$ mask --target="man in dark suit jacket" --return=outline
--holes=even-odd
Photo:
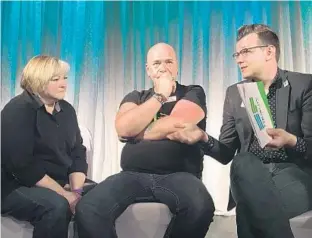
[[[190,144],[198,142],[202,143],[205,154],[211,156],[220,162],[226,164],[232,161],[231,170],[231,189],[236,205],[238,238],[289,238],[293,237],[289,223],[289,219],[312,209],[312,75],[292,72],[279,69],[277,64],[280,53],[279,38],[268,26],[258,24],[242,26],[238,31],[236,51],[233,56],[241,70],[244,79],[241,83],[246,83],[256,81],[262,81],[266,92],[275,127],[267,130],[272,139],[265,148],[261,148],[251,126],[247,113],[238,91],[237,84],[230,86],[226,92],[223,115],[223,124],[219,141],[208,135],[196,126],[188,124],[176,124],[181,130],[168,136],[171,140],[175,140]]]

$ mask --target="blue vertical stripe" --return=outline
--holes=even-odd
[[[312,38],[312,31],[311,33],[312,27],[312,6],[312,2],[310,1],[300,1],[300,6],[301,14],[302,24],[304,39],[304,43],[305,49],[309,49],[308,48],[309,43],[311,46]],[[312,62],[310,62],[311,65],[307,67],[310,69],[308,70],[312,70],[312,66]],[[311,55],[310,57],[312,58]]]
[[[33,9],[32,14],[34,14],[34,18],[30,18],[33,19],[33,23],[32,27],[34,31],[34,45],[33,54],[36,55],[40,54],[41,53],[41,49],[42,29],[42,19],[43,21],[42,14],[42,7],[41,9],[42,2],[40,1],[35,1],[34,3],[33,1],[34,7],[31,9]]]
[[[123,56],[127,63],[125,64],[123,64],[123,69],[124,75],[123,73],[124,83],[124,87],[126,82],[126,85],[128,80],[129,80],[128,73],[126,72],[128,64],[128,52],[127,47],[129,47],[128,44],[128,37],[129,25],[131,24],[129,21],[128,15],[128,11],[129,7],[128,8],[129,2],[125,1],[122,1],[121,4],[121,22],[122,48],[122,52]]]
[[[263,23],[262,5],[262,3],[258,1],[253,1],[249,3],[251,4],[250,8],[252,13],[251,15],[252,19],[252,23],[256,24],[261,23]]]
[[[195,84],[195,80],[197,75],[198,61],[198,47],[199,29],[199,19],[196,17],[199,11],[198,2],[195,1],[192,5],[192,65],[193,63],[192,72],[192,84]]]
[[[136,10],[137,4],[136,6],[137,1],[134,5],[133,3],[132,15],[133,15],[133,33],[132,31],[133,37],[133,52],[136,52],[137,37],[136,30],[137,32],[137,27],[134,26],[137,26],[137,21]],[[137,89],[138,89],[137,73],[137,70],[135,70],[134,73],[134,88]],[[137,56],[138,55],[134,53],[134,55],[132,67],[135,68],[136,68]],[[138,73],[139,75],[140,73],[140,72]]]
[[[99,72],[103,63],[104,49],[104,39],[106,34],[104,26],[104,15],[103,2],[92,2],[92,4],[88,6],[89,9],[87,19],[91,22],[85,27],[89,29],[89,35],[86,39],[90,44],[90,57],[92,61],[91,65],[94,68],[92,76],[91,75],[93,85],[96,85],[100,82],[98,82]]]
[[[181,72],[182,63],[183,55],[183,49],[184,41],[183,43],[184,29],[184,2],[181,2],[179,5],[178,9],[179,13],[178,15],[179,23],[179,49],[178,47],[179,53],[179,72]],[[180,74],[179,76],[179,81],[181,81]]]
[[[29,43],[30,43],[28,38],[27,35],[27,27],[21,27],[20,30],[20,48],[24,50],[21,50],[21,62],[24,67],[31,56],[32,58],[32,53],[27,50]],[[22,2],[21,7],[21,14],[20,16],[21,22],[27,22],[27,14],[29,6],[30,5],[26,3],[28,2]]]
[[[147,52],[146,53],[145,46],[145,27],[146,29],[145,20],[146,17],[145,12],[145,2],[140,2],[140,7],[139,9],[141,13],[140,16],[140,26],[139,30],[140,40],[140,59],[142,63],[140,73],[141,73],[142,87],[145,88],[146,88],[145,81],[145,74],[146,76],[144,64],[146,56],[145,56]]]
[[[12,96],[15,94],[15,86],[17,78],[17,65],[18,57],[17,59],[18,51],[18,44],[19,34],[20,20],[19,18],[21,2],[11,2],[11,5],[8,5],[10,14],[9,17],[9,24],[15,28],[8,27],[7,31],[9,43],[8,41],[9,48],[8,55],[8,60],[10,63],[9,69],[11,74],[9,88],[10,86],[10,92]]]
[[[164,21],[163,26],[164,24],[164,42],[168,43],[169,41],[169,6],[170,2],[169,1],[165,1],[167,2],[164,2],[164,15],[163,17]]]

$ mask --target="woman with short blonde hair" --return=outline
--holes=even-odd
[[[64,100],[67,87],[67,75],[70,69],[69,64],[55,57],[40,55],[31,59],[24,68],[22,74],[21,86],[25,91],[7,103],[1,112],[1,126],[2,183],[1,190],[2,200],[1,215],[9,215],[19,220],[28,221],[34,225],[33,238],[68,238],[68,225],[75,210],[75,206],[83,194],[87,170],[86,151],[83,145],[74,108]]]
[[[70,67],[68,63],[57,58],[49,56],[42,55],[36,56],[31,59],[24,68],[22,73],[21,86],[24,89],[34,93],[38,93],[43,91],[45,86],[47,85],[52,78],[61,75],[67,75],[70,69]]]

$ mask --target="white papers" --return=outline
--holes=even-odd
[[[263,148],[273,139],[267,134],[266,129],[269,128],[274,128],[274,124],[272,118],[272,116],[265,91],[264,86],[262,82],[253,82],[249,83],[236,84],[241,97],[246,109],[252,127],[261,147]]]

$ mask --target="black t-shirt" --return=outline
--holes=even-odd
[[[136,141],[131,141],[127,142],[122,151],[121,158],[121,166],[124,171],[131,171],[151,173],[160,174],[164,174],[176,172],[189,172],[200,178],[203,167],[203,154],[198,144],[190,145],[164,139],[163,140],[151,141],[146,140]],[[206,97],[203,88],[197,85],[184,86],[177,83],[176,92],[170,96],[172,97],[176,97],[176,101],[165,103],[161,108],[157,114],[158,116],[162,114],[169,115],[178,100],[185,99],[197,104],[202,108],[205,113],[205,118],[198,123],[199,127],[204,130],[206,129],[206,115],[207,111],[206,106]],[[143,103],[153,96],[154,92],[153,88],[139,92],[136,90],[130,93],[122,100],[121,105],[126,102],[132,102],[138,105]]]

